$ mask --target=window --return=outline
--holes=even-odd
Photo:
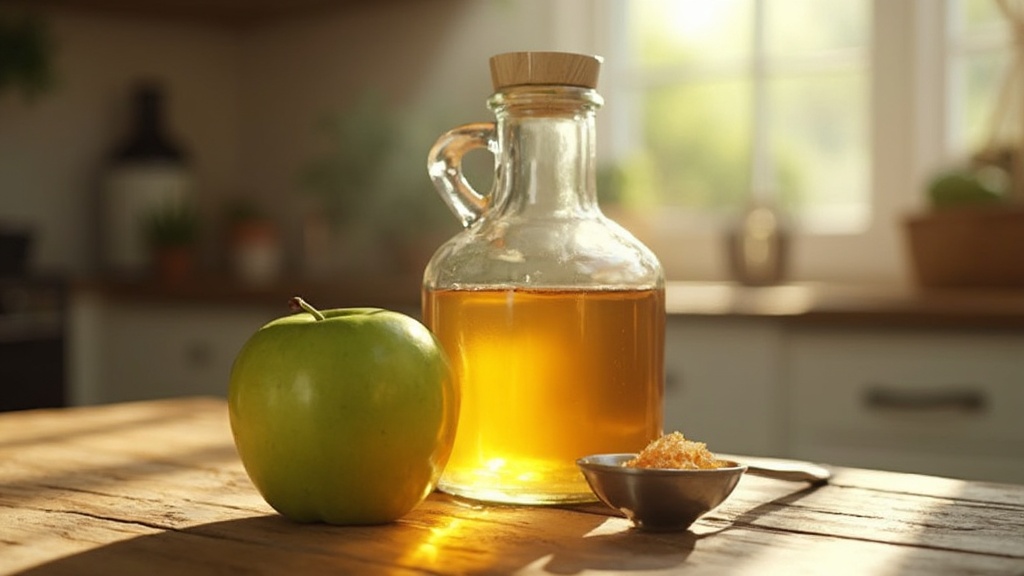
[[[598,116],[600,162],[621,168],[624,184],[618,189],[625,210],[615,213],[660,256],[670,279],[726,280],[725,227],[745,206],[754,190],[767,191],[788,219],[792,233],[790,279],[898,283],[910,281],[901,221],[924,205],[926,183],[937,171],[964,160],[985,142],[997,93],[1012,55],[1012,38],[994,0],[633,0],[575,2],[576,12],[562,7],[562,17],[596,5],[593,38],[578,33],[560,45],[568,50],[586,47],[607,57],[600,88],[608,103]],[[757,165],[765,178],[754,180]]]
[[[620,94],[631,107],[622,111],[634,119],[628,140],[635,148],[619,151],[626,166],[625,201],[654,204],[677,213],[731,214],[743,209],[752,194],[766,195],[804,225],[837,232],[864,228],[868,215],[868,83],[869,3],[865,1],[793,0],[640,0],[621,4],[625,53],[617,58],[627,66],[619,77],[629,94]]]
[[[948,66],[949,124],[947,143],[950,153],[955,156],[978,150],[990,144],[990,136],[1006,136],[1003,132],[993,128],[994,116],[1006,71],[1011,63],[1012,39],[1004,17],[995,0],[961,0],[949,2]]]

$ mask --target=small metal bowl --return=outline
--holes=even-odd
[[[607,505],[623,513],[638,529],[652,531],[671,531],[684,530],[703,515],[717,507],[732,493],[747,467],[726,459],[727,466],[715,469],[698,470],[627,468],[622,465],[637,454],[596,454],[577,460],[577,464],[596,496]]]

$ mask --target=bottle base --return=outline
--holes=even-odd
[[[585,492],[572,492],[562,493],[540,492],[526,490],[516,491],[498,488],[467,487],[463,486],[446,484],[442,482],[436,487],[440,491],[453,496],[477,501],[504,504],[547,506],[589,503],[598,501],[597,497],[589,489]]]

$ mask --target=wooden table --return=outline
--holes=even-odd
[[[1024,574],[1024,486],[991,484],[855,469],[837,469],[834,483],[818,488],[745,476],[732,497],[684,533],[644,533],[631,529],[627,521],[595,506],[571,509],[482,505],[435,494],[398,523],[362,528],[294,524],[275,514],[254,490],[236,457],[222,400],[200,398],[0,415],[0,572],[35,574],[143,574],[264,573],[268,574],[353,573],[537,573],[568,574],[629,572],[658,573],[797,573]]]

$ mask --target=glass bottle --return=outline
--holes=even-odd
[[[445,492],[476,499],[513,503],[550,504],[592,500],[593,496],[574,461],[588,454],[637,451],[662,433],[665,310],[663,269],[654,254],[628,232],[604,216],[598,206],[595,185],[595,113],[603,101],[595,89],[601,59],[592,56],[545,52],[501,54],[490,59],[495,92],[488,102],[498,122],[464,125],[443,135],[431,150],[427,168],[437,189],[466,228],[438,249],[424,270],[423,317],[450,354],[461,388],[460,420],[453,453],[438,486]],[[488,195],[476,193],[461,174],[461,160],[465,152],[485,147],[496,156],[494,186]]]

